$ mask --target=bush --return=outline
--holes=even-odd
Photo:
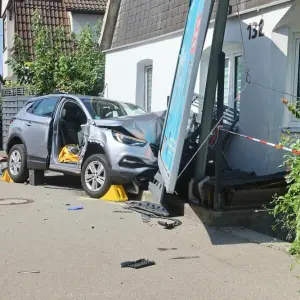
[[[289,155],[285,155],[284,165],[289,172],[285,179],[288,186],[288,192],[283,196],[276,196],[274,199],[275,208],[271,211],[275,218],[275,226],[280,226],[280,228],[288,232],[287,237],[288,240],[292,241],[292,245],[290,249],[290,253],[299,256],[300,254],[300,155],[294,155],[296,154],[300,154],[300,140],[298,135],[289,135],[284,138],[282,144],[296,150]],[[283,99],[283,102],[289,110],[296,118],[300,119],[300,111],[296,104],[287,101]]]

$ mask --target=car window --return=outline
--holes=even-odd
[[[85,106],[88,110],[93,119],[106,119],[124,116],[126,115],[126,113],[124,109],[118,102],[99,98],[93,97],[91,98],[81,98]]]
[[[128,103],[122,103],[123,107],[127,114],[127,115],[132,116],[137,115],[144,114],[147,112],[143,110],[143,109],[138,106],[134,104]]]
[[[48,97],[50,98],[45,98],[40,101],[37,106],[33,107],[31,113],[38,116],[47,117],[51,117],[58,101],[59,99],[59,97]]]
[[[26,106],[26,111],[29,113],[33,113],[33,111],[38,105],[41,101],[42,100],[34,100],[36,101],[28,102]]]

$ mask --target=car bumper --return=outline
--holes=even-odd
[[[121,143],[115,140],[110,131],[106,131],[106,140],[104,148],[105,152],[109,159],[111,166],[111,174],[113,182],[121,184],[128,183],[134,181],[138,185],[143,185],[148,184],[149,180],[151,180],[158,169],[157,154],[158,151],[154,149],[153,145],[149,143],[142,147],[138,146],[132,146]]]

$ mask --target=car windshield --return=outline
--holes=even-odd
[[[88,110],[90,114],[93,119],[106,119],[120,117],[128,115],[133,115],[145,113],[142,109],[135,105],[116,102],[116,101],[109,100],[102,98],[90,97],[88,98],[81,98],[85,106]]]

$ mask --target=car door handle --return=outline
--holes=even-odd
[[[28,127],[32,125],[32,124],[33,123],[29,122],[24,123],[27,125],[25,126],[29,126]]]

